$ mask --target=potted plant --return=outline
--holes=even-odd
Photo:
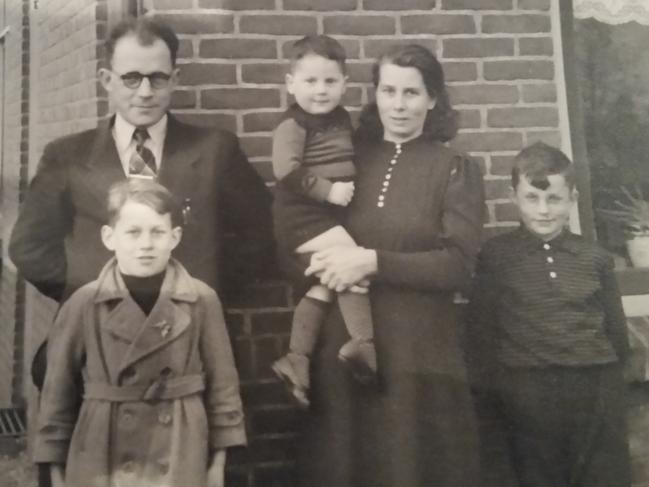
[[[644,197],[640,185],[636,185],[633,192],[626,188],[621,188],[623,199],[618,199],[614,201],[615,208],[601,209],[600,212],[605,218],[610,219],[619,223],[623,226],[625,232],[627,248],[630,260],[634,267],[649,267],[649,202]]]

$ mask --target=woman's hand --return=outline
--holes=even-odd
[[[345,291],[357,285],[364,287],[368,285],[368,277],[376,273],[378,268],[376,250],[359,247],[337,246],[312,254],[310,265],[305,272],[306,276],[316,275],[322,284],[337,292]]]
[[[63,464],[50,464],[50,471],[51,487],[65,487],[65,470]]]
[[[220,449],[215,452],[208,470],[207,477],[207,487],[224,487],[225,484],[224,479],[224,470],[226,458],[226,449]]]

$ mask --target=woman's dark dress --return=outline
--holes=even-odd
[[[313,365],[312,407],[307,417],[298,462],[298,480],[302,487],[474,487],[479,486],[477,429],[461,351],[458,342],[454,292],[468,284],[480,240],[484,206],[482,176],[476,164],[441,144],[427,141],[420,137],[404,144],[388,181],[385,177],[395,152],[395,144],[381,141],[357,147],[357,176],[355,197],[349,209],[348,229],[359,245],[377,250],[379,272],[372,281],[371,295],[376,344],[381,380],[379,388],[365,387],[352,380],[336,358],[340,347],[349,338],[337,307],[323,328]],[[384,207],[377,206],[379,194],[385,195]],[[388,191],[381,193],[385,180],[389,182]]]

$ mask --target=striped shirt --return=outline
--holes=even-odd
[[[626,324],[613,267],[612,257],[598,246],[566,230],[552,241],[544,242],[521,226],[518,230],[493,238],[484,245],[479,258],[468,315],[469,333],[482,335],[500,364],[515,367],[534,367],[554,365],[569,366],[583,366],[615,362],[626,357],[628,348]]]

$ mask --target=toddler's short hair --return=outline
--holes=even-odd
[[[564,176],[566,183],[571,190],[575,187],[576,179],[574,165],[562,151],[543,142],[537,142],[521,150],[514,160],[511,176],[511,183],[513,188],[516,189],[522,175],[529,179],[531,185],[539,189],[544,190],[549,186],[548,176],[560,174]]]
[[[294,70],[296,63],[301,59],[308,55],[317,55],[329,60],[337,62],[344,74],[345,68],[346,54],[344,49],[340,43],[331,37],[324,35],[308,35],[294,42],[291,47],[289,55],[291,70]]]
[[[168,189],[156,182],[149,179],[132,178],[113,184],[109,190],[107,202],[108,222],[109,226],[114,226],[119,218],[120,212],[124,205],[130,201],[145,205],[149,207],[161,215],[170,214],[171,217],[172,227],[182,226],[182,214],[180,206]]]

